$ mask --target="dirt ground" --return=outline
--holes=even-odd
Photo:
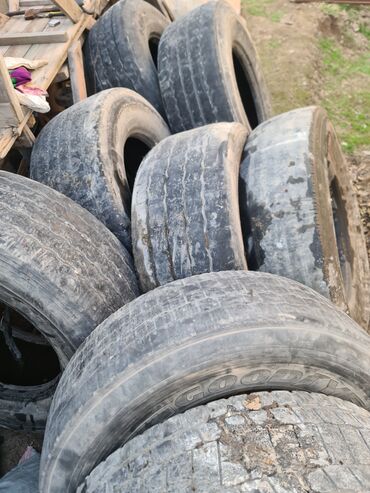
[[[273,111],[277,114],[302,106],[311,105],[321,105],[326,109],[334,124],[348,161],[360,205],[365,233],[367,237],[368,253],[370,259],[370,56],[370,7],[326,4],[322,3],[301,4],[288,0],[242,0],[242,11],[260,56],[268,86],[272,95]]]

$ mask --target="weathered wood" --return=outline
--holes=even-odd
[[[73,24],[70,19],[66,18],[62,19],[60,27],[68,32],[68,41],[64,43],[56,43],[48,45],[42,44],[29,46],[27,52],[22,55],[31,60],[40,59],[48,59],[48,64],[33,72],[33,83],[37,86],[47,90],[66,59],[68,50],[71,44],[78,39],[91,23],[91,16],[84,13],[80,20],[77,24]],[[21,133],[29,118],[32,113],[31,110],[25,110],[25,116],[16,128],[0,128],[0,159],[5,157],[17,138]],[[52,30],[52,27],[46,25],[44,33]],[[14,19],[10,19],[5,25],[13,23]],[[29,22],[37,22],[35,21],[23,21],[24,23]],[[6,51],[9,47],[4,47]]]
[[[17,45],[40,44],[63,43],[68,40],[68,32],[58,31],[60,32],[46,32],[48,33],[42,32],[18,33],[4,33],[0,34],[0,46]]]
[[[28,126],[29,125],[25,125],[21,134],[18,138],[16,142],[16,147],[28,148],[32,147],[36,139],[34,135]]]
[[[68,60],[73,99],[73,102],[76,103],[86,98],[87,94],[85,78],[84,71],[83,60],[81,38],[71,45],[68,51]]]
[[[62,66],[59,70],[54,79],[53,82],[56,83],[64,81],[70,78],[69,68],[67,63],[66,63],[62,65]]]
[[[8,8],[10,12],[14,12],[19,10],[19,0],[8,0]]]
[[[53,0],[53,4],[54,3],[74,22],[78,22],[81,17],[83,13],[82,9],[81,9],[75,1],[76,0]]]
[[[7,69],[3,58],[0,54],[0,95],[1,111],[2,127],[9,127],[18,126],[19,122],[21,122],[24,117],[23,112],[15,92]]]

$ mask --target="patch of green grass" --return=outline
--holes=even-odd
[[[326,14],[334,17],[338,17],[340,13],[340,10],[339,5],[327,4],[322,4],[320,7],[321,11]]]
[[[272,2],[269,0],[242,0],[242,7],[245,11],[247,14],[255,16],[266,16],[266,5],[270,4]]]
[[[370,27],[369,27],[365,24],[360,24],[359,28],[359,32],[362,34],[370,41]]]
[[[323,104],[327,110],[335,126],[338,128],[344,150],[347,152],[352,153],[360,147],[368,146],[370,141],[370,132],[369,115],[364,112],[370,108],[370,92],[360,92],[352,95],[349,94],[332,96],[324,101]]]
[[[272,21],[275,22],[280,22],[281,18],[283,17],[283,13],[280,11],[275,11],[269,16]]]
[[[280,40],[274,39],[272,39],[268,41],[268,47],[274,50],[280,48],[282,44]]]
[[[342,47],[336,42],[329,38],[321,38],[319,41],[319,47],[323,54],[323,63],[328,73],[333,76],[337,77],[338,82],[354,73],[361,73],[366,75],[370,75],[370,57],[367,55],[362,55],[355,57],[346,57],[343,53]]]
[[[370,126],[369,122],[370,102],[370,91],[366,92],[347,92],[344,94],[341,87],[351,87],[351,81],[362,76],[358,74],[370,75],[370,61],[368,53],[357,54],[354,52],[345,51],[339,43],[330,38],[321,38],[319,41],[319,47],[322,53],[322,60],[324,69],[323,74],[325,81],[325,90],[326,94],[323,104],[326,108],[334,124],[338,128],[344,150],[349,153],[352,153],[360,147],[369,145],[370,139]]]

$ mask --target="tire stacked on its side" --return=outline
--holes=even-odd
[[[364,491],[369,479],[370,338],[345,312],[366,328],[369,319],[367,286],[369,270],[358,210],[339,143],[324,111],[316,107],[303,108],[272,118],[269,99],[257,55],[243,19],[221,0],[211,1],[171,23],[146,2],[122,0],[106,12],[90,32],[84,53],[94,95],[58,116],[41,133],[32,155],[31,176],[73,198],[103,222],[132,253],[141,290],[146,293],[110,314],[78,348],[61,377],[49,415],[40,470],[40,493],[129,491],[174,492],[333,492]],[[146,145],[145,153],[131,147],[126,159],[126,144],[132,138]],[[153,35],[159,42],[158,53],[151,51]]]

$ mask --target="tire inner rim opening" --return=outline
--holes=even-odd
[[[158,68],[158,51],[160,39],[158,36],[151,36],[149,40],[149,48],[151,55],[153,61],[156,68]]]
[[[136,137],[129,137],[126,141],[124,148],[124,159],[126,174],[129,186],[132,192],[138,169],[143,159],[153,146],[149,146],[142,140]]]
[[[1,302],[0,307],[0,382],[6,385],[30,386],[41,385],[51,381],[60,373],[60,366],[58,358],[52,347],[48,342],[35,328],[30,322],[17,312]]]
[[[242,60],[242,57],[239,52],[238,48],[234,47],[232,52],[235,76],[239,92],[244,109],[248,118],[249,123],[252,129],[256,128],[258,126],[259,122],[257,110],[249,78],[247,74],[247,69],[245,65]]]
[[[351,282],[352,278],[351,271],[351,250],[350,241],[348,233],[348,224],[345,206],[340,192],[340,188],[336,177],[331,180],[330,187],[330,192],[332,207],[332,211],[339,261],[346,293],[348,294],[351,288]]]

